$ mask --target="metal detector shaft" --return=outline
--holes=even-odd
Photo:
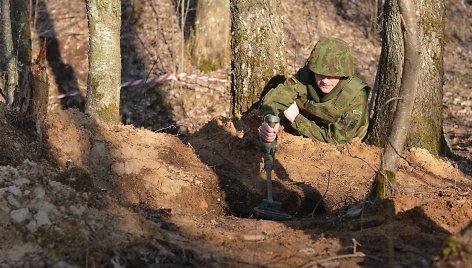
[[[271,172],[271,166],[270,168],[266,168],[266,177],[267,193],[267,197],[268,201],[272,203],[273,202],[272,189]],[[270,154],[268,157],[272,158],[272,156]],[[272,163],[272,160],[271,161]]]
[[[277,139],[273,140],[275,141],[269,142],[262,142],[261,146],[261,150],[264,154],[264,167],[266,171],[266,177],[267,193],[268,197],[267,200],[272,203],[273,202],[272,193],[272,189],[271,172],[273,164],[273,155],[277,148]],[[280,122],[280,117],[273,115],[269,114],[264,117],[264,121],[272,128],[274,128],[276,124]]]

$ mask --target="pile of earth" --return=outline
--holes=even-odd
[[[379,161],[380,149],[356,141],[345,145],[329,145],[281,132],[273,172],[274,199],[283,202],[283,211],[294,216],[292,220],[279,222],[261,219],[254,215],[253,209],[265,196],[264,187],[260,186],[266,176],[258,149],[257,134],[258,118],[249,116],[237,121],[223,118],[213,120],[183,142],[175,136],[123,125],[108,126],[97,123],[83,113],[72,109],[51,113],[40,127],[0,104],[0,130],[3,138],[0,142],[0,198],[1,228],[0,266],[21,266],[82,267],[87,266],[142,267],[156,265],[167,267],[291,267],[317,264],[330,265],[374,267],[387,263],[403,266],[429,267],[439,261],[447,237],[460,231],[472,219],[471,179],[453,166],[447,159],[437,159],[421,149],[410,149],[404,156],[398,176],[398,190],[393,198],[372,204],[364,201]]]

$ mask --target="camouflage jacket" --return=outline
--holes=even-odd
[[[342,78],[336,86],[329,94],[322,94],[315,82],[314,74],[306,66],[301,69],[292,77],[286,80],[284,83],[269,91],[264,97],[259,108],[260,115],[273,114],[283,118],[283,111],[289,107],[295,100],[299,108],[300,113],[290,127],[300,135],[321,141],[335,144],[348,142],[356,137],[363,138],[367,131],[369,119],[368,114],[368,96],[370,89],[366,84],[356,77]]]

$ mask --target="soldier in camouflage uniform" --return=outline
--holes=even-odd
[[[271,114],[280,117],[299,135],[325,142],[337,144],[349,142],[356,137],[361,139],[365,136],[368,126],[368,95],[371,89],[354,74],[354,61],[351,50],[345,41],[335,38],[318,40],[305,66],[282,84],[268,92],[263,99],[259,108],[259,112],[262,117]],[[273,128],[264,122],[259,129],[261,140],[268,142],[274,141],[280,125],[276,124]]]

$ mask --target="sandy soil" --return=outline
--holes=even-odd
[[[0,267],[323,267],[443,267],[470,267],[470,260],[465,257],[445,263],[441,257],[446,238],[458,232],[472,220],[472,182],[470,86],[470,32],[457,21],[455,35],[451,29],[449,48],[454,52],[446,54],[445,125],[455,157],[438,159],[421,149],[413,148],[405,152],[398,175],[398,187],[394,196],[382,202],[364,202],[379,162],[381,149],[355,141],[350,144],[334,146],[295,136],[283,131],[279,137],[272,176],[275,200],[282,202],[282,210],[294,217],[288,221],[273,221],[259,218],[252,210],[265,198],[264,181],[267,175],[264,170],[256,132],[260,119],[250,114],[237,121],[227,118],[228,84],[187,81],[123,89],[123,109],[125,125],[107,126],[97,123],[76,109],[50,111],[39,135],[33,122],[0,104],[0,238]],[[371,83],[379,52],[379,40],[365,37],[367,24],[358,13],[344,13],[330,4],[323,6],[325,12],[311,13],[313,1],[303,1],[301,6],[287,0],[284,4],[287,39],[287,55],[290,69],[302,64],[314,40],[337,29],[350,36],[359,64],[359,73]],[[143,5],[144,1],[134,1],[123,9],[129,17],[125,25],[141,25],[138,31],[124,33],[123,82],[141,77],[171,69],[178,37],[170,38],[171,1],[155,1],[155,5]],[[57,39],[62,63],[69,65],[76,80],[64,84],[52,82],[59,76],[50,63],[51,95],[61,90],[84,90],[86,78],[86,24],[83,20],[84,8],[83,3],[75,3],[66,9],[61,0],[48,0],[41,11],[49,15],[49,27],[56,27],[49,33]],[[62,100],[64,106],[80,106],[82,99],[75,97]],[[449,6],[449,12],[471,12],[470,3],[463,10],[457,3]],[[210,74],[220,78],[227,78],[228,69]],[[308,22],[320,15],[318,31]],[[365,7],[346,1],[360,12],[365,12]]]
[[[126,267],[146,267],[153,264],[175,267],[207,265],[217,267],[295,267],[312,263],[348,267],[375,267],[388,263],[405,266],[430,267],[440,255],[446,238],[462,229],[472,217],[471,179],[456,169],[449,161],[437,159],[420,149],[413,149],[408,152],[398,175],[398,191],[393,198],[376,204],[362,202],[369,189],[379,155],[379,149],[357,142],[341,146],[332,146],[282,132],[272,175],[274,182],[274,199],[283,203],[283,211],[292,215],[294,220],[279,222],[260,219],[251,210],[265,197],[264,188],[257,183],[265,178],[256,137],[258,118],[244,118],[240,121],[213,120],[191,136],[186,145],[176,137],[130,126],[102,126],[76,110],[52,113],[43,127],[43,151],[40,155],[38,138],[33,135],[32,123],[17,117],[2,106],[2,156],[9,156],[0,168],[0,185],[2,221],[0,261],[3,266],[43,265],[50,266],[64,262],[77,266],[119,264]]]

